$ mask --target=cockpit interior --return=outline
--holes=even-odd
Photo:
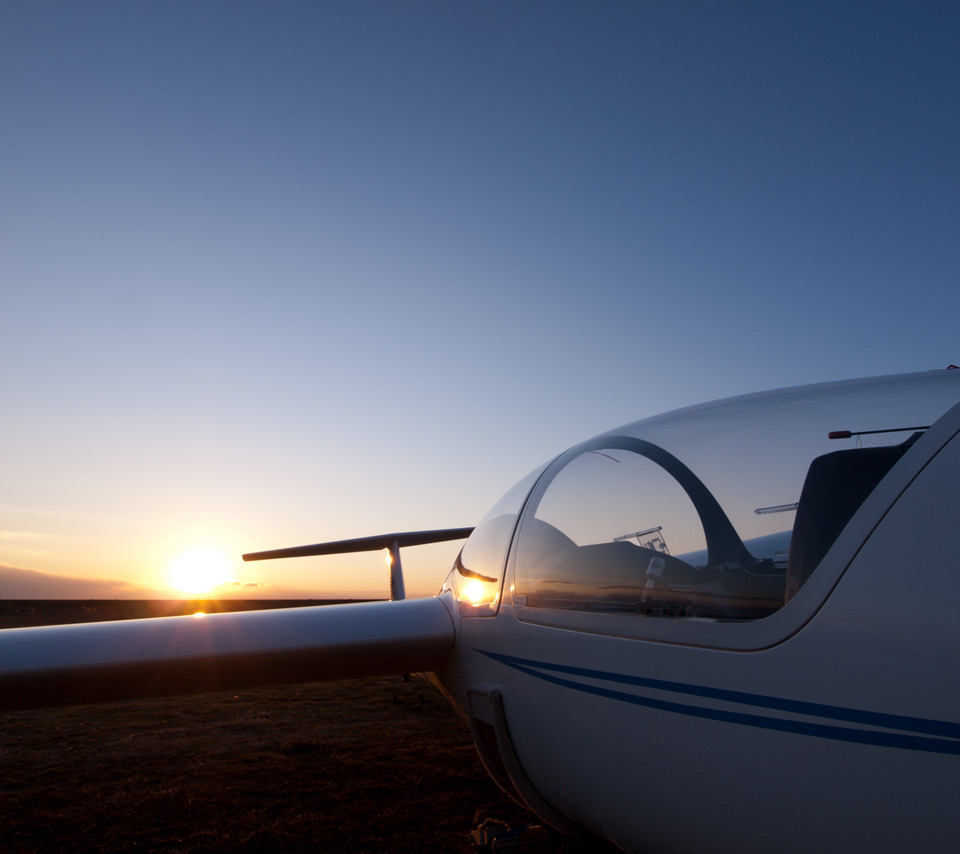
[[[774,517],[777,524],[788,514],[793,516],[791,528],[757,534],[745,542],[711,491],[686,465],[663,448],[632,437],[606,437],[580,449],[554,470],[527,510],[517,546],[516,589],[526,606],[637,614],[657,617],[742,620],[763,618],[779,609],[803,585],[860,505],[919,434],[893,446],[848,448],[820,455],[811,460],[797,501],[753,508],[754,515]]]

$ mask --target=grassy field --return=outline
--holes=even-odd
[[[332,683],[7,714],[0,718],[0,852],[29,852],[79,850],[95,852],[327,851],[331,852],[474,851],[468,836],[477,809],[514,826],[538,820],[506,797],[484,773],[466,726],[432,687],[416,678],[405,684],[399,677]],[[555,838],[528,851],[583,853],[607,848]]]

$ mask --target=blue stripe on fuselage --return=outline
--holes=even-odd
[[[960,725],[949,722],[895,715],[761,695],[537,661],[478,649],[480,653],[515,670],[553,684],[619,701],[689,716],[804,735],[878,746],[960,755]],[[629,693],[600,685],[589,684],[553,674],[560,674],[749,706],[868,726],[900,730],[896,732],[840,726],[695,705]]]

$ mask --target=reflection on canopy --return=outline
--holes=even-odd
[[[554,461],[534,488],[523,514],[518,533],[515,578],[517,601],[525,606],[717,620],[758,619],[778,609],[804,584],[861,504],[918,436],[900,424],[931,424],[957,400],[956,378],[941,373],[847,383],[759,395],[698,407],[636,423],[573,448]]]

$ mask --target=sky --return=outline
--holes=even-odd
[[[243,552],[398,531],[473,525],[514,482],[564,448],[608,428],[677,407],[766,388],[960,365],[960,6],[951,2],[285,2],[0,2],[0,598],[100,598],[180,595],[169,576],[176,561],[200,547],[230,556],[218,593],[268,598],[387,595],[387,569],[380,554],[242,564]],[[408,595],[435,594],[460,546],[450,543],[404,551]]]

